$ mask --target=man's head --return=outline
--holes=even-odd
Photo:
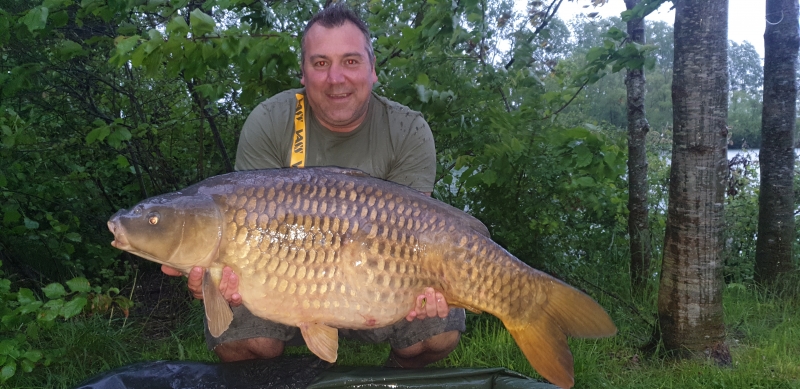
[[[324,126],[333,131],[344,132],[353,130],[364,120],[369,103],[372,87],[377,80],[375,69],[375,59],[366,24],[351,10],[342,5],[334,4],[314,16],[307,25],[301,42],[302,68],[302,82],[306,87],[307,99],[316,117]]]
[[[313,25],[318,24],[326,28],[340,27],[347,22],[351,23],[364,35],[365,48],[368,54],[370,64],[374,64],[375,58],[368,27],[366,23],[353,11],[341,3],[334,3],[313,16],[306,25],[303,32],[303,36],[301,40],[301,67],[305,61],[306,39],[308,32]]]

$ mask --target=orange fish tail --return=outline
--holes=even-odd
[[[573,358],[567,343],[567,336],[590,338],[606,337],[616,333],[616,328],[608,315],[602,307],[590,297],[576,289],[541,272],[534,271],[534,280],[527,284],[534,289],[533,294],[544,293],[544,297],[537,299],[538,303],[528,305],[526,312],[501,318],[504,324],[517,343],[532,366],[545,378],[557,386],[570,389],[574,384]]]

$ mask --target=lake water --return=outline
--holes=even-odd
[[[738,154],[748,155],[752,161],[758,161],[759,149],[748,149],[744,150],[740,149],[727,149],[727,157],[729,161]],[[800,154],[800,148],[795,149],[795,159],[797,159]]]

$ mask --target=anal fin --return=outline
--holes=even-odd
[[[202,285],[204,306],[209,330],[212,336],[219,337],[224,331],[228,329],[233,318],[233,314],[229,304],[219,290],[217,285],[213,282],[210,271],[206,269],[204,276]]]
[[[338,329],[319,323],[307,323],[303,322],[298,325],[302,335],[309,350],[323,360],[333,364],[336,361],[338,352]]]
[[[457,301],[451,301],[449,298],[447,301],[449,306],[452,308],[458,307],[463,308],[475,314],[482,314],[483,310],[477,307]]]

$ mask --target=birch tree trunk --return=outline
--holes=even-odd
[[[730,363],[730,355],[724,341],[725,332],[723,320],[722,292],[724,284],[723,275],[723,212],[725,181],[727,170],[726,150],[728,97],[727,40],[728,0],[676,0],[674,75],[672,89],[674,130],[665,244],[658,300],[658,312],[661,334],[666,348],[688,356],[710,356],[720,363]]]
[[[796,74],[798,48],[800,41],[798,30],[798,0],[766,0],[766,22],[762,126],[762,143],[759,156],[760,166],[759,217],[756,251],[755,280],[761,283],[770,283],[780,275],[793,270],[793,244],[795,231],[793,182],[794,174],[794,141],[797,87]]]
[[[625,82],[627,89],[628,149],[628,183],[629,193],[628,208],[629,212],[628,225],[628,231],[630,239],[630,263],[631,283],[634,294],[640,294],[644,289],[649,273],[651,252],[647,200],[648,187],[647,182],[647,172],[646,135],[649,130],[649,125],[646,119],[645,110],[645,91],[646,81],[643,69],[627,70]],[[627,21],[627,31],[631,41],[640,44],[645,44],[645,25],[643,17]],[[625,0],[627,10],[634,8],[641,0]]]

